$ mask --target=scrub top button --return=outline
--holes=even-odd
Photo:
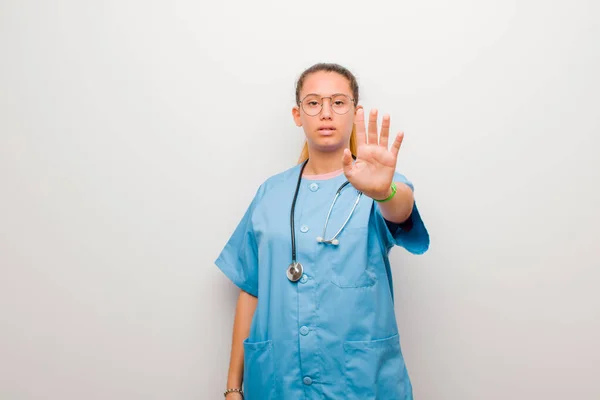
[[[306,385],[310,385],[312,384],[312,380],[309,376],[303,378],[303,383]]]
[[[303,274],[300,280],[301,283],[306,283],[308,280],[308,276],[305,274]]]
[[[308,232],[309,229],[308,226],[304,225],[302,225],[300,229],[301,231],[301,232],[305,233]]]
[[[305,326],[302,326],[300,329],[300,333],[304,336],[306,336],[309,332],[309,328]]]
[[[310,190],[314,192],[318,190],[319,189],[319,185],[317,183],[314,183],[310,184]]]

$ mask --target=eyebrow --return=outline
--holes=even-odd
[[[305,95],[304,98],[311,95],[314,95],[322,97],[330,97],[328,96],[323,96],[322,94],[316,93],[309,93]],[[335,93],[330,95],[330,96],[341,95],[345,95],[351,98],[352,98],[352,96],[348,94],[342,93]]]

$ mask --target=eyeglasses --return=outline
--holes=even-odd
[[[341,115],[346,114],[354,103],[354,99],[344,94],[335,94],[326,98],[315,94],[310,94],[300,101],[301,107],[306,114],[310,116],[316,116],[322,111],[324,99],[330,99],[331,109],[337,114]]]

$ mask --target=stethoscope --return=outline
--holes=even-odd
[[[297,262],[296,257],[295,229],[294,220],[295,206],[302,178],[303,171],[308,161],[308,158],[301,167],[292,203],[290,217],[291,242],[292,248],[292,262],[287,269],[287,276],[290,281],[295,282],[301,278],[303,274],[303,267],[301,263]],[[316,238],[317,242],[325,244],[339,245],[339,239],[336,239],[349,221],[357,206],[363,193],[359,191],[354,205],[344,223],[331,239],[325,239],[326,235],[326,231],[330,216],[334,206],[341,192],[349,183],[347,180],[338,189],[328,212],[325,222],[322,235]]]

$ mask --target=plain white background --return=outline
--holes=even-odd
[[[295,80],[303,69],[319,61],[339,62],[352,70],[360,81],[363,106],[391,114],[393,131],[406,131],[397,169],[414,181],[417,200],[433,241],[429,253],[416,257],[397,247],[392,254],[397,313],[403,348],[417,400],[600,399],[598,380],[600,321],[599,269],[600,207],[600,147],[600,8],[595,1],[311,1],[280,2],[118,1],[5,1],[0,2],[0,399],[5,400],[220,399],[226,383],[236,289],[213,263],[262,181],[296,163],[304,135],[291,121]]]

